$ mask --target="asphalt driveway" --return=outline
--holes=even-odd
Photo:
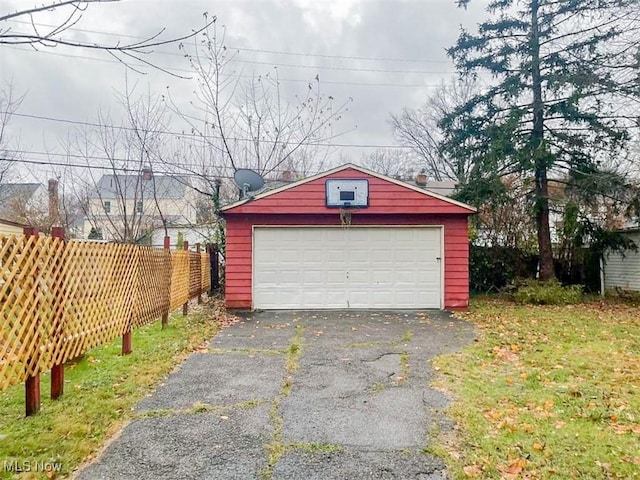
[[[447,479],[442,461],[425,453],[432,428],[449,428],[442,411],[447,402],[442,394],[428,387],[432,373],[428,361],[438,354],[455,351],[474,338],[471,326],[442,312],[333,312],[261,312],[246,315],[243,321],[221,331],[210,343],[208,350],[194,354],[158,388],[155,394],[143,400],[137,407],[139,417],[123,429],[94,463],[83,469],[76,478],[87,479],[269,479]]]

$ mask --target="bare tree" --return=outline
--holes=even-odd
[[[434,92],[430,95],[422,106],[416,109],[405,108],[400,115],[391,115],[390,122],[392,127],[399,142],[408,147],[421,159],[420,168],[429,176],[438,181],[447,180],[455,180],[459,184],[466,184],[468,180],[472,162],[463,159],[453,158],[443,151],[440,145],[442,138],[439,122],[453,112],[456,106],[472,97],[478,91],[476,83],[471,78],[467,79],[454,79],[441,83]]]
[[[350,99],[335,107],[335,98],[322,92],[319,77],[309,82],[304,94],[287,101],[283,95],[276,70],[272,73],[254,76],[248,81],[242,81],[242,72],[234,70],[231,62],[238,56],[238,52],[229,50],[224,44],[224,27],[220,36],[215,24],[203,32],[201,42],[195,44],[191,53],[182,46],[195,74],[197,85],[194,100],[190,103],[195,113],[191,114],[174,103],[173,108],[189,125],[195,137],[192,150],[200,150],[198,157],[202,164],[191,172],[228,177],[238,168],[251,168],[268,177],[273,177],[292,166],[309,171],[313,162],[321,163],[325,158],[335,134],[333,130],[335,124],[346,110]]]
[[[12,86],[10,84],[7,89],[0,90],[0,183],[6,180],[8,174],[16,159],[15,148],[10,148],[11,146],[7,128],[13,114],[20,106],[23,100],[24,96],[16,97],[14,95]]]
[[[405,180],[412,179],[416,173],[420,170],[420,160],[414,153],[398,149],[378,149],[372,153],[363,156],[361,160],[361,165],[381,174],[392,177]]]
[[[171,198],[170,184],[157,185],[152,166],[160,164],[164,145],[166,126],[166,109],[162,98],[155,98],[149,93],[145,96],[132,99],[132,91],[122,95],[117,99],[127,114],[122,125],[113,125],[109,115],[98,114],[98,127],[90,128],[77,132],[75,140],[67,147],[71,154],[85,158],[87,165],[95,166],[95,157],[107,158],[103,175],[96,174],[94,170],[88,169],[85,179],[76,178],[76,193],[84,214],[96,235],[123,243],[139,243],[155,228],[167,225],[166,213],[158,197]]]
[[[107,53],[131,69],[138,71],[129,63],[133,60],[175,76],[179,76],[164,69],[144,58],[156,47],[181,42],[196,36],[206,28],[206,26],[183,36],[163,39],[164,28],[152,35],[140,41],[129,43],[118,43],[110,44],[71,39],[61,35],[77,24],[82,18],[83,14],[91,4],[116,2],[120,0],[58,0],[48,2],[28,8],[20,8],[14,12],[0,14],[0,44],[9,45],[27,45],[33,48],[64,46],[81,49],[102,51]],[[59,13],[64,18],[53,27],[44,27],[37,22],[38,18],[53,12]],[[27,32],[15,31],[8,21],[21,21],[28,24],[29,28]],[[215,21],[215,17],[208,23],[210,24]]]

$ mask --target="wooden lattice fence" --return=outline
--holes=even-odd
[[[58,238],[30,236],[0,237],[0,391],[45,372],[95,347],[164,316],[190,299],[210,289],[210,274],[206,273],[209,257],[207,253],[202,254],[184,251],[174,251],[131,245],[109,244],[75,241],[66,242]]]

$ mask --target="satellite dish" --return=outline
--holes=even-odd
[[[261,175],[254,171],[249,169],[237,169],[234,175],[234,180],[240,189],[242,193],[242,197],[240,198],[247,196],[248,193],[256,191],[260,189],[264,186],[264,180]]]

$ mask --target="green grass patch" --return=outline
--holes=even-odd
[[[413,333],[411,330],[407,330],[409,331],[406,331],[401,340],[403,343],[407,343],[410,342],[413,337]]]
[[[209,353],[222,355],[231,353],[232,354],[244,354],[250,356],[260,355],[275,356],[284,355],[288,353],[288,349],[266,349],[244,348],[229,348],[225,349],[217,348],[209,349]]]
[[[299,450],[306,453],[321,453],[325,454],[332,453],[336,453],[344,451],[344,447],[334,444],[310,443],[296,443],[292,444],[287,444],[287,451],[294,450]]]
[[[556,281],[551,281],[543,282],[535,280],[526,280],[513,294],[513,299],[518,303],[540,305],[564,305],[580,303],[583,298],[583,291],[582,286],[578,285],[563,286]]]
[[[136,415],[131,409],[143,397],[151,392],[160,380],[188,355],[216,333],[219,325],[205,309],[185,317],[178,315],[171,316],[168,327],[162,329],[159,322],[135,330],[133,334],[133,354],[121,356],[121,339],[91,350],[84,357],[65,366],[65,393],[59,400],[53,401],[49,398],[49,378],[46,374],[41,379],[42,405],[40,414],[26,418],[24,414],[24,385],[16,385],[0,393],[0,461],[5,462],[55,462],[62,466],[57,478],[66,476],[83,462],[93,458],[103,443]],[[20,478],[48,478],[42,473],[21,473]],[[0,478],[12,478],[13,473],[1,468]]]
[[[406,350],[401,353],[400,358],[400,374],[398,380],[399,383],[405,383],[409,375],[409,355]]]
[[[389,342],[375,341],[371,341],[367,342],[355,342],[344,344],[345,348],[353,349],[364,348],[369,348],[381,346],[385,346],[389,344]]]
[[[596,301],[570,306],[521,306],[501,298],[474,298],[470,313],[461,315],[477,326],[479,339],[460,353],[437,358],[433,364],[441,374],[436,385],[454,394],[454,402],[448,411],[460,427],[456,437],[442,431],[432,450],[446,456],[452,478],[530,478],[561,479],[640,478],[640,307],[612,301]]]

